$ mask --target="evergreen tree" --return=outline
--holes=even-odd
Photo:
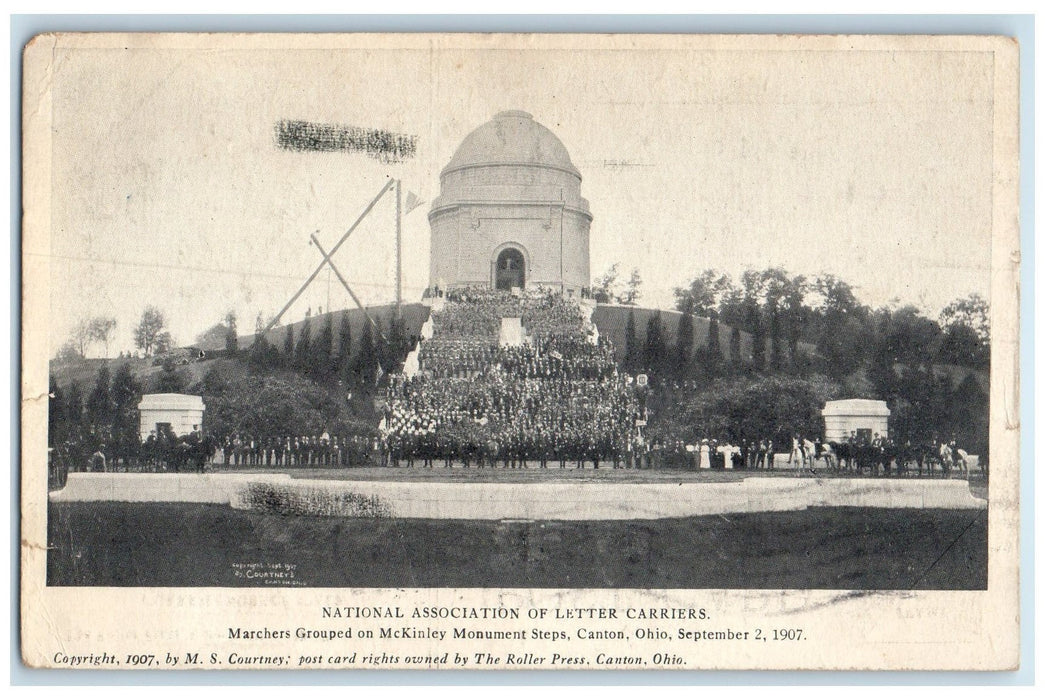
[[[288,368],[292,367],[294,362],[295,340],[293,326],[292,324],[288,324],[285,335],[282,358],[284,366]]]
[[[385,333],[376,335],[374,339],[375,353],[379,365],[384,373],[394,371],[395,366],[396,348],[402,342],[397,335],[395,318],[390,314],[383,323],[378,318],[375,330],[384,327]]]
[[[721,323],[728,325],[732,328],[742,327],[745,322],[745,311],[744,302],[745,300],[743,290],[735,285],[729,280],[728,285],[722,293],[719,303],[719,319]]]
[[[338,343],[338,349],[336,361],[337,369],[342,378],[347,380],[350,371],[351,347],[351,332],[350,319],[347,310],[342,312],[339,330]]]
[[[784,355],[782,327],[778,306],[772,305],[769,312],[770,318],[770,367],[775,371],[780,371],[784,365]]]
[[[220,369],[221,365],[213,365],[204,375],[199,386],[199,391],[208,396],[219,396],[227,390],[230,384],[228,376]]]
[[[786,340],[788,351],[789,364],[797,369],[799,350],[799,341],[804,332],[809,310],[803,303],[808,284],[803,276],[797,276],[790,279],[785,291],[786,313]]]
[[[282,359],[279,353],[267,340],[263,334],[257,333],[250,348],[249,363],[253,371],[257,372],[277,367],[281,364]]]
[[[795,369],[799,363],[799,343],[804,323],[802,319],[804,315],[801,310],[795,311],[790,309],[787,314],[787,324],[786,343],[788,355],[788,364]]]
[[[328,377],[336,375],[337,371],[337,364],[335,356],[334,315],[332,312],[328,312],[324,323],[324,327],[321,335],[324,339],[325,355],[325,366]]]
[[[735,326],[731,330],[729,350],[729,360],[731,367],[735,370],[740,370],[743,365],[741,338],[741,333],[739,327]]]
[[[309,373],[312,358],[310,320],[309,316],[306,316],[302,325],[299,337],[295,349],[294,366],[297,371],[304,374]]]
[[[897,359],[890,345],[891,326],[888,312],[884,312],[883,316],[876,325],[875,340],[870,351],[870,360],[867,371],[868,377],[873,384],[880,399],[888,400],[895,394],[896,386],[896,377],[894,366]]]
[[[225,346],[227,351],[230,355],[234,355],[238,350],[237,318],[234,310],[230,310],[227,314],[225,319],[226,327]]]
[[[162,393],[182,393],[186,391],[188,384],[187,379],[183,373],[179,372],[173,362],[168,361],[164,362],[162,370],[157,379],[155,387],[156,391]]]
[[[368,389],[372,388],[378,363],[377,348],[374,341],[373,324],[369,322],[364,323],[358,351],[352,362],[355,378],[355,384],[362,389]]]
[[[312,344],[310,364],[311,368],[310,375],[317,380],[327,380],[333,371],[332,360],[333,331],[332,326],[332,314],[326,314],[324,322],[316,341]]]
[[[709,375],[713,377],[719,373],[722,357],[720,345],[720,331],[717,310],[710,313],[706,351],[706,368]]]
[[[87,412],[89,423],[97,427],[111,425],[114,410],[112,401],[110,375],[107,364],[102,364],[97,373],[94,387],[87,401]]]
[[[49,379],[48,422],[49,420],[48,445],[53,446],[60,441],[60,435],[64,429],[65,415],[66,408],[64,395],[60,388],[54,375],[52,374]]]
[[[389,318],[389,331],[386,345],[384,349],[382,367],[384,371],[390,373],[395,371],[402,365],[408,350],[408,341],[405,330],[405,320],[401,318]]]
[[[658,309],[648,321],[645,348],[645,366],[650,372],[661,373],[665,365],[666,355],[666,346],[661,315]]]
[[[249,363],[254,370],[275,368],[281,365],[281,358],[278,351],[265,335],[265,324],[262,312],[258,311],[255,321],[254,339],[250,349]]]
[[[722,357],[721,348],[720,328],[717,311],[713,311],[710,316],[709,320],[708,337],[708,347],[709,357],[712,357],[720,361]]]
[[[629,310],[625,333],[625,353],[623,365],[625,371],[630,374],[634,374],[639,371],[641,364],[641,354],[637,339],[634,312],[633,310]]]
[[[141,388],[131,372],[129,364],[124,362],[118,368],[112,379],[111,395],[115,414],[119,416],[124,413],[132,414],[137,410],[137,406],[141,393]]]
[[[128,459],[136,455],[139,445],[139,425],[137,405],[141,396],[141,387],[132,374],[128,363],[123,363],[118,368],[112,379],[112,397],[114,412],[112,431],[114,456]]]
[[[689,365],[694,342],[694,334],[693,319],[690,313],[683,313],[679,320],[677,335],[675,346],[675,369],[678,376],[683,378]]]
[[[752,359],[754,367],[758,372],[766,368],[766,339],[762,316],[757,302],[750,298],[745,301],[745,314],[747,329],[752,335]]]
[[[78,425],[82,422],[83,416],[83,399],[81,390],[79,384],[75,380],[70,383],[67,396],[67,407],[64,413],[67,420],[74,425]]]

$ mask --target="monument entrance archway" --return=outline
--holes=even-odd
[[[500,252],[497,258],[495,266],[495,288],[499,290],[509,290],[514,287],[525,288],[525,260],[523,254],[516,248],[509,247]]]

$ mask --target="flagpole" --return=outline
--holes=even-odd
[[[401,180],[397,178],[396,183],[396,292],[396,314],[397,318],[401,317],[402,289],[402,216],[401,189]]]

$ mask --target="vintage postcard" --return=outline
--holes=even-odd
[[[1019,660],[1018,45],[1006,36],[319,35],[57,34],[37,36],[24,50],[21,646],[26,665],[61,669],[633,669],[1015,669]]]

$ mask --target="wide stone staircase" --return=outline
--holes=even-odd
[[[490,451],[523,460],[568,455],[572,459],[608,459],[625,451],[634,434],[637,403],[631,380],[618,372],[609,342],[600,340],[591,318],[596,304],[546,291],[510,293],[485,289],[456,290],[434,305],[417,347],[409,354],[402,373],[391,377],[380,428],[391,448],[407,453],[436,453],[451,460]]]

